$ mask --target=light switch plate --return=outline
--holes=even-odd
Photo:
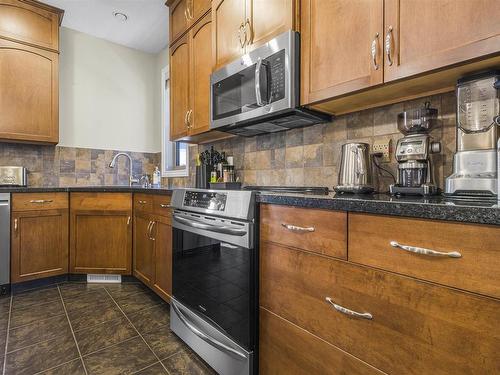
[[[382,157],[378,159],[382,163],[388,163],[391,161],[390,156],[391,158],[392,146],[392,139],[390,138],[385,138],[381,139],[378,139],[374,141],[373,146],[373,153],[382,153]]]

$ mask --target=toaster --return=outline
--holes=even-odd
[[[27,171],[25,167],[9,166],[0,166],[0,186],[18,186],[27,187]]]

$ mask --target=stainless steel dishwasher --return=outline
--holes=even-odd
[[[10,193],[0,193],[0,295],[9,293],[10,279]]]

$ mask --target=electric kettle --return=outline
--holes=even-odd
[[[370,145],[366,143],[347,143],[342,145],[341,154],[341,162],[338,180],[338,185],[333,189],[337,192],[344,193],[370,193],[374,191],[370,154]]]

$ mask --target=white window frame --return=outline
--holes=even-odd
[[[162,145],[161,158],[161,167],[162,177],[189,177],[189,144],[187,147],[187,151],[186,164],[185,168],[172,170],[167,169],[168,165],[173,163],[169,163],[167,159],[169,155],[173,155],[174,142],[170,142],[170,106],[166,104],[168,99],[167,95],[166,84],[169,79],[169,67],[167,66],[161,70],[161,85],[162,89],[161,98],[161,116],[162,136],[161,147]],[[170,95],[170,88],[168,91],[168,95]]]

